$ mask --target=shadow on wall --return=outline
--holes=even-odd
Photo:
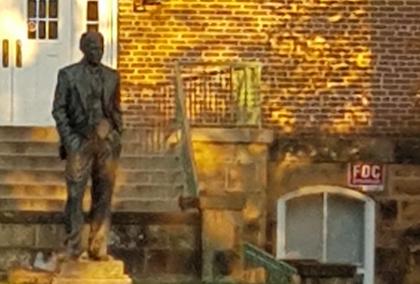
[[[152,83],[166,81],[173,75],[173,65],[175,61],[258,61],[263,64],[262,79],[264,125],[277,127],[283,134],[309,134],[318,133],[345,134],[356,133],[367,134],[384,132],[394,134],[408,131],[408,119],[415,119],[418,63],[414,60],[419,50],[414,33],[407,32],[415,29],[414,11],[396,15],[395,9],[384,9],[384,3],[366,0],[285,1],[278,3],[273,2],[253,3],[238,0],[227,3],[198,3],[194,1],[184,0],[179,2],[168,2],[149,13],[132,14],[131,10],[123,4],[120,10],[120,45],[121,49],[120,66],[124,84],[133,83]],[[124,20],[126,13],[135,18],[136,28],[132,27],[132,21]],[[397,21],[389,21],[394,17],[399,17]]]

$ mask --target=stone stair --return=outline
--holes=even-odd
[[[179,196],[186,190],[185,177],[175,147],[166,147],[164,136],[149,129],[126,130],[123,136],[123,149],[113,203],[113,224],[110,235],[109,249],[116,259],[124,260],[126,271],[131,277],[142,281],[153,279],[163,279],[162,282],[173,283],[173,279],[195,279],[199,275],[200,259],[200,219],[197,211],[184,212],[180,209],[178,203]],[[64,234],[62,215],[66,198],[66,191],[64,179],[64,162],[58,159],[58,137],[54,128],[24,127],[0,127],[0,274],[10,268],[14,263],[23,264],[33,263],[36,254],[40,252],[48,254],[58,250],[62,245]],[[87,191],[84,207],[87,211],[89,207],[89,195]]]
[[[64,162],[57,157],[58,138],[54,128],[1,127],[0,132],[0,211],[18,210],[37,211],[62,211],[66,196],[66,192],[63,173],[64,169]],[[180,165],[179,157],[172,151],[164,153],[145,153],[142,131],[125,131],[123,138],[123,150],[118,173],[113,207],[115,211],[134,212],[179,211],[178,196],[182,194],[185,188],[183,172]],[[90,194],[86,194],[85,206],[88,208]]]

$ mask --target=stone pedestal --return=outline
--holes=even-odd
[[[8,272],[8,284],[51,284],[54,276],[54,274],[50,272],[46,272],[40,271],[24,268],[11,268]]]
[[[99,261],[82,260],[78,261],[70,261],[61,263],[57,272],[46,272],[37,270],[22,268],[14,268],[8,271],[8,280],[9,284],[132,284],[132,280],[128,276],[124,274],[124,265],[122,261]]]
[[[128,276],[124,274],[124,265],[122,261],[96,261],[83,260],[79,261],[73,261],[65,262],[60,265],[60,271],[53,279],[52,284],[132,284],[132,280]]]

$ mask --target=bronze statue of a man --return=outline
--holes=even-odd
[[[66,159],[65,175],[68,195],[65,209],[66,251],[67,256],[73,259],[78,259],[83,253],[81,235],[84,219],[82,208],[84,193],[89,177],[91,177],[92,183],[91,193],[90,228],[88,247],[88,255],[91,260],[108,260],[107,249],[107,240],[111,219],[111,201],[115,182],[116,170],[121,150],[122,116],[120,107],[119,84],[119,76],[117,71],[101,64],[104,48],[103,36],[97,32],[88,32],[83,34],[80,40],[80,48],[84,55],[83,59],[79,62],[59,70],[52,112],[60,138],[60,155],[62,159]]]

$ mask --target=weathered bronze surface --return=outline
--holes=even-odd
[[[92,181],[91,196],[92,202],[89,216],[90,230],[87,252],[90,259],[97,260],[107,260],[107,237],[110,226],[111,208],[111,202],[115,180],[116,170],[121,150],[122,117],[120,105],[119,84],[119,76],[117,71],[106,66],[101,63],[104,49],[103,36],[97,32],[87,32],[82,35],[80,42],[80,49],[84,55],[83,59],[79,62],[63,68],[59,70],[52,112],[61,141],[60,154],[61,158],[66,160],[65,176],[67,185],[68,196],[65,210],[66,246],[66,253],[70,258],[77,259],[83,254],[81,238],[82,227],[85,222],[82,209],[82,202],[89,177]]]

